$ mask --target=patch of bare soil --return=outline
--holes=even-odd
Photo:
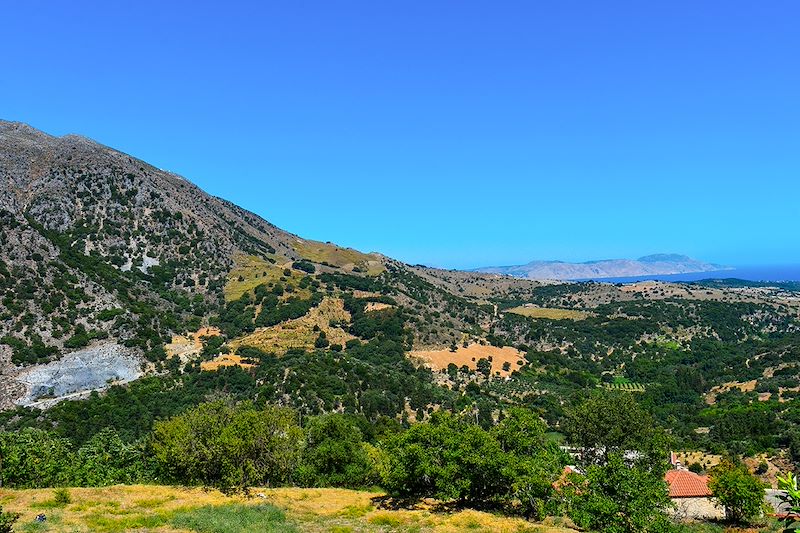
[[[365,306],[365,311],[368,312],[373,311],[377,311],[391,308],[395,307],[393,305],[379,302],[367,302]]]
[[[217,371],[220,367],[235,366],[240,366],[243,368],[251,368],[256,366],[252,364],[243,362],[244,358],[234,354],[222,354],[209,361],[205,361],[200,364],[201,371]]]
[[[750,471],[758,476],[761,481],[774,488],[777,487],[777,476],[782,475],[786,472],[793,469],[792,463],[784,458],[778,456],[774,457],[770,457],[765,454],[760,454],[754,457],[747,457],[742,460]],[[760,471],[764,463],[767,466],[766,471]]]
[[[693,463],[698,463],[706,470],[712,468],[720,463],[722,456],[720,455],[711,454],[700,451],[677,451],[675,455],[676,460],[681,462],[684,467],[687,467]]]
[[[215,327],[203,327],[194,332],[185,336],[179,335],[173,336],[170,343],[166,344],[164,347],[168,357],[179,357],[183,364],[199,356],[202,350],[202,337],[208,337],[219,336],[221,333],[219,329]]]
[[[705,400],[708,405],[712,405],[716,403],[716,398],[718,394],[729,391],[734,389],[738,389],[742,392],[750,392],[754,390],[757,384],[757,380],[756,379],[745,382],[729,382],[713,387],[705,396]]]

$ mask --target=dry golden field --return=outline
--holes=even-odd
[[[524,358],[524,353],[512,347],[507,346],[502,348],[489,345],[471,344],[467,347],[459,346],[455,352],[447,348],[436,350],[419,350],[410,352],[410,356],[419,360],[435,371],[445,370],[451,362],[459,367],[465,365],[472,370],[477,370],[477,361],[482,358],[491,359],[492,369],[492,374],[504,377],[521,368],[527,362]],[[502,368],[507,361],[509,363],[507,371]]]
[[[520,306],[509,309],[506,311],[513,313],[532,318],[541,318],[557,320],[563,320],[567,319],[576,320],[580,320],[585,319],[589,314],[584,312],[570,309],[546,308],[531,306]]]
[[[16,529],[22,531],[81,532],[109,532],[134,531],[141,532],[246,531],[246,525],[237,524],[235,519],[223,527],[208,526],[196,528],[180,527],[180,516],[191,515],[191,511],[209,506],[220,510],[228,506],[257,506],[268,503],[285,512],[285,522],[266,531],[297,531],[317,533],[378,532],[424,532],[454,533],[464,531],[510,533],[572,533],[573,529],[528,521],[517,517],[510,517],[472,510],[443,510],[433,502],[425,502],[409,508],[395,509],[385,508],[383,493],[340,489],[304,489],[296,488],[254,489],[249,498],[239,495],[227,496],[215,490],[161,486],[119,486],[101,488],[67,488],[71,501],[65,505],[56,505],[53,489],[8,490],[0,488],[0,502],[5,510],[20,513],[21,517]],[[39,512],[47,515],[47,522],[38,524],[33,520]]]
[[[259,285],[278,282],[282,277],[286,277],[283,271],[291,265],[278,265],[272,264],[257,256],[240,255],[235,258],[235,265],[228,275],[224,291],[226,301],[232,301],[236,300]],[[291,273],[288,279],[294,280],[294,286],[306,274],[290,269]]]
[[[222,367],[233,366],[239,366],[243,368],[253,368],[255,364],[243,362],[243,358],[235,354],[221,354],[209,361],[204,361],[200,363],[201,370],[208,371],[215,371]]]

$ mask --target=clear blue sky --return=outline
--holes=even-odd
[[[181,174],[213,194],[227,198],[300,235],[437,266],[468,267],[543,259],[583,260],[672,251],[735,265],[800,262],[800,3],[794,1],[466,2],[319,1],[243,2],[101,2],[25,0],[2,3],[3,43],[0,58],[0,118],[23,121],[54,134],[79,133]]]

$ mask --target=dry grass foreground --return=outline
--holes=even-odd
[[[192,531],[169,526],[169,519],[174,513],[203,507],[236,504],[254,505],[269,503],[286,512],[288,522],[303,532],[344,532],[424,531],[451,533],[463,531],[512,533],[574,533],[573,529],[529,522],[521,518],[501,516],[474,510],[463,510],[452,512],[438,512],[425,505],[401,510],[380,509],[377,504],[383,497],[383,493],[337,489],[303,489],[297,488],[255,489],[252,494],[258,497],[226,496],[215,490],[161,486],[118,486],[103,488],[68,488],[72,502],[62,507],[54,506],[53,489],[0,490],[0,502],[6,510],[22,513],[17,529],[21,531],[82,532],[107,532],[130,531],[171,532]],[[45,513],[49,519],[43,524],[35,524],[34,519],[38,513]]]
[[[257,329],[254,333],[235,339],[228,344],[234,351],[242,346],[251,346],[269,353],[282,354],[292,348],[312,349],[320,331],[324,331],[328,340],[332,344],[339,344],[343,346],[349,340],[355,338],[340,327],[330,325],[338,323],[348,324],[351,319],[350,313],[344,309],[343,299],[325,297],[319,305],[313,308],[304,316],[269,327]]]
[[[465,365],[472,370],[477,370],[477,361],[483,358],[488,360],[491,356],[492,374],[504,377],[509,376],[514,370],[518,370],[527,362],[524,358],[524,353],[512,347],[500,347],[476,344],[471,344],[467,347],[458,347],[454,353],[448,348],[437,350],[420,350],[410,352],[410,356],[421,361],[427,366],[437,371],[445,370],[451,362],[459,367]],[[509,370],[503,370],[503,364],[509,362]]]
[[[513,313],[532,318],[542,318],[556,320],[563,320],[567,319],[576,320],[582,320],[588,317],[588,313],[571,309],[549,308],[545,308],[529,305],[525,305],[508,309],[507,312]]]

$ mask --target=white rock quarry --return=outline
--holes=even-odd
[[[155,266],[159,266],[160,262],[158,258],[149,257],[145,254],[142,259],[142,264],[138,267],[141,272],[147,273],[150,267]]]
[[[114,384],[120,384],[135,380],[144,374],[145,361],[131,349],[113,342],[104,342],[68,354],[56,361],[27,368],[19,372],[14,379],[26,387],[25,395],[15,401],[17,405],[45,408],[66,399],[74,399],[82,397],[95,390],[103,390]]]

